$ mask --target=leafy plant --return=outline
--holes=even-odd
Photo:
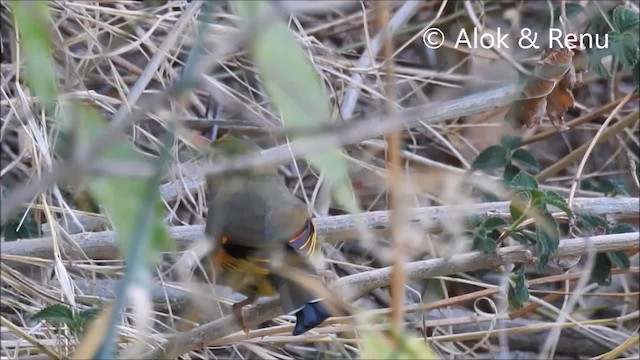
[[[6,224],[0,226],[0,234],[7,241],[13,241],[19,239],[33,238],[38,236],[38,226],[36,222],[31,213],[27,213],[23,220],[23,215],[19,215],[19,216],[9,220]]]
[[[540,190],[534,177],[523,171],[522,171],[515,176],[510,184],[511,188],[515,191],[514,199],[510,205],[510,212],[513,222],[507,231],[509,234],[518,233],[518,235],[513,238],[526,244],[530,243],[534,238],[524,235],[523,230],[518,228],[527,220],[532,218],[535,222],[535,243],[538,253],[539,260],[538,267],[541,270],[557,250],[560,238],[560,234],[557,222],[553,217],[548,209],[548,205],[554,206],[565,212],[570,218],[574,215],[565,200],[561,196],[554,192]]]
[[[623,5],[619,5],[607,14],[592,19],[587,30],[590,34],[598,34],[601,38],[606,35],[609,39],[609,46],[605,49],[594,48],[589,50],[591,68],[601,76],[607,78],[611,76],[613,71],[621,69],[631,70],[634,82],[640,92],[640,81],[639,40],[638,30],[640,22],[638,12],[631,8]],[[610,69],[603,64],[603,59],[609,56],[613,56]]]
[[[602,286],[611,284],[611,271],[612,265],[624,269],[629,269],[630,262],[625,252],[621,251],[612,251],[605,253],[597,253],[595,261],[591,273],[591,279]],[[597,235],[624,233],[635,231],[632,226],[625,224],[617,224],[611,227],[604,218],[597,216],[585,214],[581,214],[577,216],[578,222],[588,234],[592,236]]]
[[[135,282],[142,286],[147,285],[150,269],[159,258],[162,251],[174,249],[174,243],[163,220],[163,206],[158,189],[158,183],[167,156],[165,152],[153,163],[148,161],[138,152],[125,134],[111,131],[110,126],[92,107],[79,103],[59,101],[51,42],[49,38],[48,2],[35,2],[13,1],[11,5],[16,26],[19,32],[19,40],[24,60],[24,71],[28,86],[44,110],[62,124],[68,136],[54,149],[63,160],[75,160],[72,155],[90,154],[92,162],[97,167],[98,173],[91,173],[88,183],[89,193],[109,218],[117,234],[119,248],[127,263],[127,273],[117,290],[116,305],[107,330],[98,334],[107,338],[95,357],[111,357],[115,335],[115,327],[120,318],[120,310],[124,305],[129,284]],[[81,329],[86,319],[90,317],[90,313],[77,312],[57,306],[46,310],[35,318],[43,317],[54,322],[63,323],[77,330]],[[151,171],[148,176],[120,176],[106,175],[98,170],[111,170],[111,164],[120,164],[132,169],[148,164]],[[112,141],[99,150],[95,145],[106,138]],[[92,155],[92,150],[99,151]]]
[[[522,138],[518,136],[507,136],[502,137],[499,145],[490,146],[481,152],[472,163],[471,168],[472,171],[480,170],[489,173],[494,173],[497,169],[502,169],[502,180],[505,185],[509,185],[515,176],[522,170],[534,173],[540,172],[539,165],[537,161],[530,152],[525,149],[519,147],[522,142]],[[474,188],[474,193],[479,195],[483,201],[498,201],[498,197],[493,194]]]
[[[517,136],[504,136],[501,140],[501,144],[488,147],[479,154],[473,162],[471,166],[472,170],[480,170],[489,173],[501,168],[503,169],[503,181],[508,184],[519,171],[524,170],[532,173],[536,173],[540,171],[539,165],[537,161],[530,152],[522,148],[518,148],[522,142],[522,138]]]
[[[329,97],[323,88],[318,74],[296,40],[293,34],[282,21],[273,21],[260,27],[260,31],[253,35],[250,46],[254,60],[257,66],[266,89],[282,116],[285,127],[299,127],[306,128],[315,127],[328,122],[331,117]],[[338,148],[310,154],[307,159],[312,166],[325,172],[335,199],[350,212],[358,212],[360,206],[356,203],[349,175],[348,165]],[[268,11],[269,2],[249,1],[247,2],[235,2],[234,6],[245,23],[254,25]],[[304,145],[305,139],[296,139],[298,145]]]
[[[474,248],[489,252],[495,252],[498,241],[508,235],[526,245],[535,244],[538,251],[539,261],[538,265],[541,270],[557,250],[560,238],[559,226],[548,209],[548,205],[557,207],[572,217],[572,212],[565,200],[556,192],[540,190],[536,179],[528,171],[535,172],[539,171],[538,163],[531,153],[524,149],[518,148],[523,141],[520,137],[506,136],[501,139],[500,145],[491,146],[479,154],[472,164],[474,170],[492,171],[499,168],[503,169],[503,181],[511,190],[513,194],[510,210],[512,222],[509,226],[502,220],[488,219],[484,222],[473,222],[473,229],[466,234],[474,240]],[[535,229],[533,234],[521,225],[529,219],[534,219]],[[498,228],[506,228],[501,236]]]
[[[506,227],[508,224],[504,219],[498,218],[488,218],[483,221],[481,218],[475,218],[471,220],[473,230],[467,231],[466,230],[465,235],[473,239],[474,243],[472,247],[476,250],[480,250],[486,253],[495,253],[497,248],[497,241],[500,235],[499,229]]]
[[[362,358],[377,359],[439,359],[436,353],[431,350],[424,340],[414,338],[405,332],[392,329],[385,333],[366,330],[362,332]]]
[[[82,334],[87,324],[96,317],[100,310],[96,308],[91,308],[80,310],[76,310],[68,306],[61,304],[56,304],[47,306],[31,317],[31,321],[46,321],[56,326],[67,325],[74,335],[78,336]]]
[[[47,2],[35,1],[13,1],[11,3],[14,20],[20,36],[20,43],[25,63],[25,72],[27,83],[30,89],[37,97],[41,106],[49,112],[53,112],[57,93],[56,76],[52,56],[51,43],[49,39],[49,7]]]
[[[523,264],[519,264],[514,267],[511,275],[509,283],[508,297],[508,301],[511,308],[517,310],[522,308],[523,304],[529,300],[529,295],[528,286],[526,282],[525,271],[525,267]]]
[[[599,192],[603,193],[606,196],[629,195],[622,180],[615,178],[604,178],[598,177],[596,178],[590,178],[585,180],[581,182],[581,187],[583,190]]]
[[[118,235],[118,245],[123,256],[128,253],[131,241],[144,241],[134,235],[140,226],[137,220],[141,211],[153,211],[153,223],[152,234],[145,244],[142,259],[147,266],[152,266],[160,257],[161,251],[170,251],[174,249],[175,245],[163,221],[163,205],[158,191],[154,188],[155,180],[143,177],[119,177],[99,176],[91,179],[88,186],[91,197],[97,201],[111,221]],[[79,149],[88,148],[107,132],[107,123],[93,109],[81,104],[73,104],[68,107],[68,118],[74,120],[68,124],[75,132],[75,146]],[[114,134],[114,139],[111,145],[101,154],[97,157],[97,161],[106,163],[113,162],[129,163],[133,167],[146,163],[142,155],[135,151],[131,143],[124,134]],[[145,196],[149,191],[153,193],[149,196]]]

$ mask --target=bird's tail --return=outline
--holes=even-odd
[[[305,303],[303,307],[295,313],[296,317],[296,323],[292,335],[299,335],[304,333],[311,329],[316,327],[322,323],[325,320],[331,316],[323,304],[323,300],[318,300]]]

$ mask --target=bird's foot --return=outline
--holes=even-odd
[[[325,270],[318,270],[317,272],[320,277],[322,282],[326,285],[331,285],[334,281],[338,279],[338,277],[333,271],[324,269]]]
[[[248,303],[244,301],[241,302],[233,304],[232,309],[233,313],[237,320],[239,325],[247,336],[249,335],[250,330],[246,322],[243,311],[245,306],[249,304]]]

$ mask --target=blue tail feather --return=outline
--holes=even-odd
[[[307,302],[301,309],[296,312],[296,324],[292,333],[293,336],[302,334],[313,328],[317,327],[319,325],[325,320],[331,316],[330,314],[322,304],[322,301],[318,301],[314,302]]]

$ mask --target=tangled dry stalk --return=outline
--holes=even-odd
[[[560,133],[548,123],[537,128],[513,130],[504,124],[504,114],[523,89],[517,74],[534,67],[538,53],[458,49],[448,42],[438,51],[423,46],[422,31],[435,25],[451,34],[466,26],[517,28],[551,15],[556,5],[575,28],[586,27],[585,19],[569,15],[563,2],[500,3],[476,1],[459,6],[452,2],[391,1],[379,7],[373,2],[283,2],[262,17],[255,28],[284,18],[323,82],[332,103],[332,124],[300,129],[286,128],[246,50],[254,29],[242,29],[230,3],[212,5],[199,1],[50,1],[50,35],[59,91],[58,103],[80,101],[98,110],[111,124],[101,140],[69,161],[62,161],[57,148],[67,142],[61,115],[40,110],[38,98],[24,80],[24,59],[10,2],[1,3],[0,129],[2,206],[0,332],[2,358],[65,358],[72,355],[82,337],[69,326],[29,319],[47,305],[64,303],[80,309],[107,304],[126,268],[109,221],[87,193],[87,175],[144,176],[154,170],[147,164],[96,162],[100,147],[109,148],[115,134],[125,131],[145,160],[153,161],[162,150],[165,133],[176,134],[159,190],[164,204],[164,219],[179,248],[159,262],[148,288],[123,314],[117,330],[121,354],[150,358],[187,356],[191,358],[234,357],[242,358],[361,357],[372,352],[364,337],[368,331],[387,330],[389,316],[409,330],[407,340],[428,344],[440,357],[488,358],[499,352],[506,357],[536,357],[543,346],[548,356],[612,358],[637,355],[638,281],[638,104],[629,72],[617,69],[609,80],[588,72],[574,91],[575,103],[565,117],[566,132]],[[228,314],[228,304],[238,296],[205,280],[177,276],[178,260],[190,258],[202,238],[206,201],[203,185],[204,174],[264,165],[264,161],[279,167],[290,189],[308,204],[324,242],[324,265],[338,277],[331,285],[334,292],[353,301],[353,316],[333,318],[305,336],[290,337],[292,316],[281,314],[277,300],[267,300],[248,310],[252,332],[246,337]],[[500,177],[469,171],[479,152],[499,142],[502,135],[518,135],[542,167],[536,177],[541,189],[567,197],[574,212],[601,216],[612,224],[629,224],[635,231],[622,234],[575,233],[573,220],[557,207],[550,208],[563,233],[556,255],[545,269],[536,269],[537,251],[508,238],[494,255],[471,250],[472,242],[464,233],[469,216],[512,220],[507,197],[486,202],[471,189],[501,190]],[[342,145],[342,159],[348,164],[353,187],[363,209],[362,214],[349,214],[332,199],[327,174],[307,165],[304,157]],[[205,166],[195,149],[194,138],[214,130],[249,136],[264,146],[263,158],[244,156]],[[612,284],[602,287],[589,280],[596,253],[623,250],[633,261],[629,269],[612,269]],[[516,312],[507,304],[511,270],[524,263],[531,300]],[[625,184],[626,194],[605,197],[601,183],[614,178]],[[312,138],[304,146],[288,142],[287,136],[298,133]],[[15,242],[7,234],[8,223],[22,231]],[[147,322],[137,321],[144,308],[152,315]],[[406,289],[402,296],[391,294],[389,288]]]

